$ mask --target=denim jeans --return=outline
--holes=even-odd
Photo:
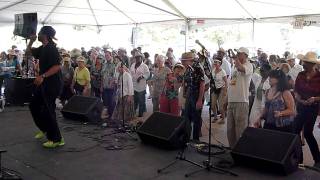
[[[134,106],[135,112],[139,106],[139,115],[137,116],[142,117],[143,115],[143,114],[146,110],[146,99],[145,94],[146,96],[146,90],[140,92],[134,91]]]
[[[114,89],[104,89],[103,91],[103,95],[102,97],[104,106],[106,106],[108,110],[108,113],[109,117],[113,117],[112,116],[115,106],[115,94],[116,90]]]

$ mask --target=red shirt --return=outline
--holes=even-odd
[[[317,71],[315,75],[310,79],[307,79],[306,71],[303,71],[298,74],[295,84],[295,90],[301,97],[301,99],[305,100],[311,97],[319,97],[320,95],[320,72]]]

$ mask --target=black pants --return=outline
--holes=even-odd
[[[4,80],[4,78],[0,76],[0,97],[2,94],[2,88]]]
[[[319,106],[318,104],[316,105],[305,106],[301,104],[297,104],[297,113],[298,113],[295,119],[295,133],[300,134],[301,131],[304,130],[304,134],[305,138],[315,162],[315,163],[320,162],[320,154],[318,145],[316,140],[313,134],[313,131],[316,119],[318,114]],[[302,152],[302,148],[301,146],[301,150]]]
[[[195,140],[199,140],[199,135],[201,130],[202,120],[201,115],[202,109],[197,110],[196,107],[197,96],[196,98],[195,95],[190,95],[192,96],[188,96],[188,97],[186,100],[184,113],[184,117],[186,121],[188,131],[192,132],[191,131],[191,123],[193,123],[193,139]],[[191,135],[189,132],[188,133]]]
[[[134,104],[135,112],[139,107],[139,111],[138,116],[141,117],[142,117],[144,112],[146,112],[146,99],[145,94],[146,96],[146,90],[140,92],[134,91]]]
[[[33,119],[36,125],[42,132],[46,133],[47,138],[49,141],[58,142],[61,140],[61,136],[59,128],[56,119],[56,115],[55,111],[56,107],[55,101],[57,97],[57,96],[53,95],[49,95],[44,92],[42,92],[40,87],[34,91],[34,95],[31,102],[29,106]]]
[[[97,88],[92,86],[92,94],[96,97],[100,99],[101,99],[102,95],[100,88]]]

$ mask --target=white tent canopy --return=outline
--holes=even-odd
[[[294,21],[295,17],[303,17],[307,18],[312,17],[314,21],[320,18],[319,0],[222,0],[129,0],[38,0],[0,0],[0,23],[14,23],[14,14],[33,12],[37,12],[39,23],[44,24],[58,24],[81,25],[103,26],[118,25],[135,24],[151,22],[185,20],[192,21],[196,21],[200,19],[204,20],[239,21],[246,21],[250,20],[271,22],[284,21]]]

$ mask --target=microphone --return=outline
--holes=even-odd
[[[201,41],[197,40],[194,42],[199,45],[202,49],[206,49],[204,45],[199,42]]]

